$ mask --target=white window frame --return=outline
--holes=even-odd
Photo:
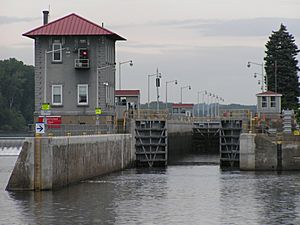
[[[78,84],[77,87],[77,104],[80,105],[88,105],[88,100],[89,96],[88,92],[89,94],[88,88],[88,84]],[[81,87],[85,87],[86,89],[86,102],[80,102],[79,99],[80,101],[79,91]]]
[[[62,62],[62,44],[60,43],[53,43],[52,46],[52,61],[55,62]],[[54,57],[55,53],[57,53],[58,51],[60,55],[60,59],[59,60],[55,60]],[[59,46],[58,50],[56,52],[55,50],[55,46]]]
[[[276,108],[277,107],[276,98],[275,96],[270,96],[270,107],[272,108]],[[271,99],[274,98],[274,100]]]
[[[63,86],[61,85],[52,85],[52,105],[58,105],[56,106],[61,105],[63,105],[63,100],[62,102],[63,98],[63,94],[62,96],[63,91],[61,90],[63,90]],[[54,88],[60,88],[60,102],[54,102]]]
[[[267,108],[268,106],[268,100],[267,96],[262,96],[261,101],[261,107],[263,108]]]

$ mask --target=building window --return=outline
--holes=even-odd
[[[267,97],[266,96],[262,96],[262,108],[266,108],[267,106]]]
[[[62,85],[52,85],[52,105],[62,105]]]
[[[78,91],[78,105],[88,105],[88,85],[86,84],[79,84],[77,89]]]
[[[53,43],[52,48],[52,61],[55,62],[61,62],[62,60],[62,47],[61,43]]]
[[[273,108],[277,107],[276,106],[276,97],[275,96],[271,96],[270,106]]]

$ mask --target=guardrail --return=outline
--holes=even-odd
[[[102,124],[98,125],[88,124],[48,124],[50,125],[45,124],[45,135],[50,136],[70,136],[85,135],[106,134],[110,134],[115,133],[115,129],[113,124]],[[29,125],[29,130],[34,133],[35,131],[35,127],[34,123]]]

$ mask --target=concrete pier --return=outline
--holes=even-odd
[[[169,120],[168,121],[167,125],[168,133],[168,164],[172,164],[185,155],[190,154],[192,151],[192,144],[193,126],[192,122],[183,121]]]
[[[22,190],[50,190],[55,189],[90,178],[98,176],[125,168],[133,163],[134,155],[134,149],[132,145],[132,136],[129,134],[112,134],[110,135],[76,136],[64,137],[53,137],[31,138],[26,139],[23,145],[22,149],[15,166],[6,189],[15,191]]]
[[[240,137],[240,170],[275,170],[279,171],[282,170],[300,170],[300,137],[291,135],[285,135],[281,137],[273,137],[266,134],[253,134],[243,133]]]

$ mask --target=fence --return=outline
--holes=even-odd
[[[70,136],[85,135],[104,134],[108,134],[115,133],[115,129],[113,124],[102,124],[98,125],[88,124],[58,124],[52,125],[45,125],[45,134],[48,136]],[[30,124],[29,127],[30,132],[34,133],[35,131],[35,124]]]

